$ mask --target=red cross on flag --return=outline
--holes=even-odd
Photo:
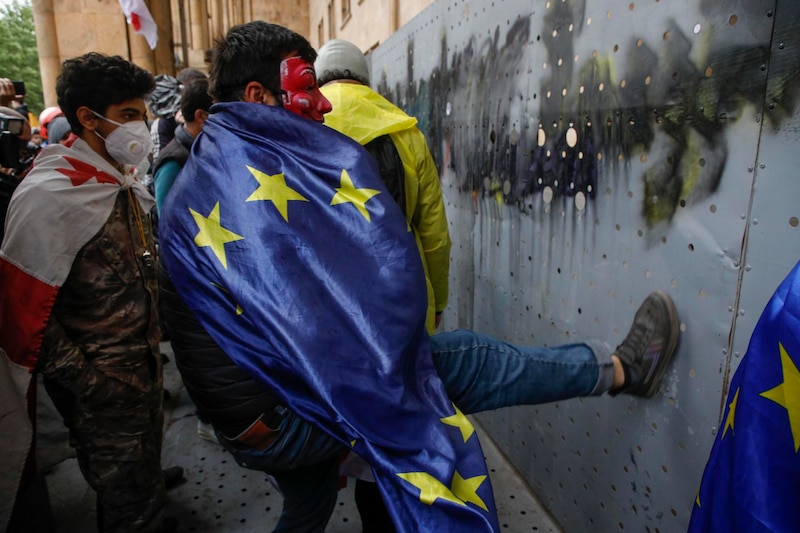
[[[151,49],[155,49],[158,39],[157,30],[157,26],[151,15],[150,11],[143,0],[119,0],[123,11],[126,16],[128,23],[132,25],[136,33],[145,37]]]

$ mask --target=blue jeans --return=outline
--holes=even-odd
[[[510,406],[539,404],[582,396],[601,395],[610,389],[613,378],[613,366],[610,349],[602,343],[573,344],[550,348],[519,347],[465,329],[434,335],[430,340],[434,366],[450,398],[464,414],[469,414]],[[336,503],[339,460],[348,448],[314,426],[304,421],[288,410],[283,410],[278,439],[263,451],[242,447],[222,437],[220,441],[242,467],[268,472],[275,478],[284,497],[284,508],[275,532],[323,532]]]

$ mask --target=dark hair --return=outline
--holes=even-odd
[[[185,88],[181,98],[180,109],[186,122],[193,122],[194,118],[195,112],[200,109],[208,111],[212,104],[212,99],[208,92],[208,80],[204,78],[202,79],[196,79],[189,83]]]
[[[317,81],[320,86],[324,85],[329,82],[336,80],[351,80],[356,81],[364,85],[369,87],[369,80],[353,72],[349,69],[342,69],[344,70],[336,69],[331,70],[326,68],[323,72],[317,72]]]
[[[187,67],[178,72],[176,76],[177,80],[183,85],[187,85],[192,82],[198,79],[205,79],[207,78],[206,74],[199,70],[195,68]]]
[[[92,52],[76,58],[69,59],[63,62],[56,84],[58,104],[66,117],[74,133],[79,135],[84,130],[77,118],[77,109],[82,106],[86,106],[98,113],[105,114],[109,106],[134,98],[142,98],[154,89],[154,79],[150,73],[119,56],[109,56]]]
[[[293,31],[281,26],[260,21],[255,21],[232,27],[224,38],[216,40],[212,48],[207,52],[206,60],[209,64],[209,92],[214,99],[221,102],[242,100],[244,87],[251,81],[259,82],[267,89],[275,93],[280,92],[280,61],[291,52],[296,51],[298,55],[312,64],[316,58],[316,52],[306,39]],[[279,99],[279,94],[274,95]]]

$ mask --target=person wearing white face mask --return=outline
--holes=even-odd
[[[127,531],[173,531],[178,521],[162,518],[165,504],[165,475],[160,465],[163,424],[163,382],[159,340],[155,251],[149,215],[155,201],[135,176],[145,169],[152,144],[146,124],[144,96],[154,87],[152,75],[120,57],[91,53],[64,62],[56,86],[59,104],[75,135],[66,145],[53,144],[44,149],[12,197],[7,218],[7,231],[0,250],[0,345],[14,368],[27,369],[16,377],[19,390],[27,389],[32,371],[43,374],[47,391],[64,419],[84,477],[97,494],[98,531],[104,532]]]
[[[95,129],[94,133],[104,141],[105,147],[110,157],[119,164],[135,166],[144,164],[153,147],[153,143],[144,120],[135,120],[124,123],[117,122],[96,112],[92,111],[96,117],[100,118],[118,127],[105,138]]]

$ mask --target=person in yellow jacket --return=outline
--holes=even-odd
[[[353,139],[370,151],[377,160],[381,176],[389,191],[401,207],[416,237],[427,279],[428,312],[426,319],[427,330],[432,335],[441,320],[441,313],[447,307],[448,293],[450,250],[451,244],[438,172],[423,134],[417,127],[417,119],[410,116],[369,87],[369,72],[366,59],[358,47],[344,39],[333,39],[321,47],[315,65],[320,90],[332,105],[332,111],[325,115],[325,124]]]

